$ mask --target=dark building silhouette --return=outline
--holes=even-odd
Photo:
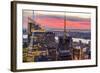
[[[71,51],[72,47],[72,38],[71,37],[67,37],[64,39],[63,37],[59,37],[58,52],[59,52],[59,60],[71,60],[72,59],[72,55]]]

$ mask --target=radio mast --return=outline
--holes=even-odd
[[[64,38],[65,40],[67,35],[65,34],[67,33],[66,28],[66,11],[64,14]]]

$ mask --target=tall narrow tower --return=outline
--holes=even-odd
[[[28,37],[29,43],[28,41],[29,45],[29,49],[32,49],[33,45],[33,36],[32,31],[32,27],[35,23],[35,21],[30,17],[28,17]],[[34,10],[32,15],[33,17],[34,15]]]
[[[66,28],[66,12],[64,12],[64,38],[65,40],[67,36],[66,33],[67,33]]]

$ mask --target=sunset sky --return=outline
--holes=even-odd
[[[64,27],[64,21],[66,21],[66,29],[83,29],[86,30],[84,29],[88,30],[86,29],[90,30],[91,26],[91,14],[87,13],[72,12],[59,12],[45,11],[33,11],[35,12],[31,11],[24,10],[23,13],[23,28],[27,28],[28,22],[29,22],[28,18],[31,18],[33,20],[42,27],[46,29],[63,29]],[[66,20],[63,19],[66,17]]]

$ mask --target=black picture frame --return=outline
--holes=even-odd
[[[98,32],[97,31],[98,23],[97,25],[98,19],[98,12],[97,14],[98,10],[98,7],[96,6],[82,5],[67,4],[49,3],[38,2],[34,2],[20,1],[12,1],[11,4],[11,71],[16,72],[26,71],[30,71],[45,70],[60,69],[66,69],[73,68],[77,68],[92,67],[96,67],[98,64],[98,53],[97,44],[98,40],[97,42],[98,36],[97,38]],[[96,42],[95,41],[96,44],[95,49],[96,47],[95,51],[96,49],[96,53],[95,57],[96,55],[95,59],[96,57],[96,61],[95,65],[89,65],[75,66],[69,66],[59,67],[45,68],[39,68],[33,69],[35,68],[27,69],[17,69],[17,52],[16,54],[17,46],[17,4],[22,4],[37,5],[44,5],[55,6],[68,7],[66,6],[70,7],[74,7],[87,8],[91,8],[95,9],[96,13],[95,11],[96,15],[95,16],[96,22],[95,24],[96,28],[95,29],[96,33],[95,31],[96,40],[95,38]]]

